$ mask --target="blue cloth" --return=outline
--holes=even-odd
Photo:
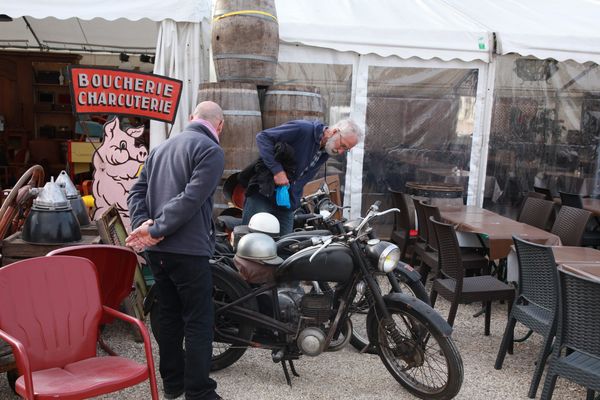
[[[293,147],[296,163],[295,171],[297,176],[289,177],[291,185],[290,189],[291,207],[292,211],[297,208],[301,199],[304,185],[308,182],[313,179],[320,167],[329,157],[326,152],[322,152],[316,162],[311,166],[311,162],[316,154],[320,151],[320,143],[325,127],[325,125],[318,121],[295,120],[276,127],[267,129],[258,133],[256,137],[257,146],[261,157],[265,164],[274,175],[284,170],[283,166],[275,160],[274,153],[275,144],[279,142],[283,142],[287,143]]]
[[[191,122],[182,133],[167,140],[151,151],[137,181],[133,186],[128,196],[128,204],[133,229],[148,219],[154,219],[154,224],[149,229],[150,235],[155,238],[164,236],[163,240],[147,250],[201,256],[212,256],[214,251],[214,226],[212,218],[213,195],[222,175],[224,167],[224,152],[211,133],[206,127],[199,123]]]
[[[283,207],[287,209],[291,208],[289,192],[289,185],[285,185],[283,186],[279,186],[275,189],[276,195],[276,204],[281,207]]]
[[[245,198],[242,220],[242,224],[247,225],[251,217],[257,213],[262,212],[267,212],[275,216],[278,220],[280,224],[280,236],[293,232],[293,217],[294,215],[293,210],[288,210],[281,207],[277,207],[271,200],[257,193]]]

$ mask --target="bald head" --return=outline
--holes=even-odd
[[[194,111],[191,116],[191,120],[198,119],[203,119],[210,122],[216,130],[219,135],[222,131],[224,118],[222,109],[217,103],[210,101],[203,101],[197,105]]]

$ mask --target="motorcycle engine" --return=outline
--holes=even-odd
[[[322,328],[323,324],[329,321],[330,317],[332,302],[331,296],[323,294],[307,294],[301,298],[300,313],[303,319],[303,325],[297,339],[297,344],[302,353],[311,356],[316,356],[322,353],[325,349],[326,335]]]
[[[278,288],[278,298],[281,318],[282,322],[297,322],[300,316],[299,307],[301,300],[305,293],[303,289],[299,286],[291,286],[289,287],[282,287]]]

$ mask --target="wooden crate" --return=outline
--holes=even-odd
[[[97,235],[82,235],[82,239],[77,242],[58,244],[53,244],[49,245],[45,244],[33,244],[25,242],[21,237],[21,232],[16,232],[2,241],[2,266],[5,266],[14,262],[35,257],[44,256],[49,252],[56,249],[65,247],[90,244],[96,244],[100,243],[100,237]]]

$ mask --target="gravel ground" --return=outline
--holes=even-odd
[[[394,380],[376,355],[360,354],[350,346],[338,352],[324,354],[315,358],[304,357],[294,363],[300,376],[293,379],[291,389],[286,383],[280,364],[273,364],[269,351],[249,350],[235,365],[211,375],[218,383],[218,394],[229,400],[264,399],[415,399]],[[476,318],[471,317],[480,307],[473,304],[459,307],[453,337],[460,351],[464,364],[464,382],[457,399],[527,399],[527,393],[534,366],[534,361],[541,346],[541,337],[534,335],[524,343],[516,343],[514,355],[507,355],[503,369],[497,372],[493,367],[506,321],[506,305],[495,304],[492,314],[491,336],[483,336],[483,316]],[[105,330],[104,336],[118,354],[144,361],[142,344],[133,342],[132,336],[127,326],[117,323]],[[584,399],[586,390],[559,377],[553,399]],[[101,399],[151,399],[147,382],[137,386],[121,392],[101,397]],[[3,374],[0,378],[0,399],[19,399],[10,389]],[[448,304],[441,298],[436,307],[446,316]],[[158,367],[157,345],[153,343],[156,363]],[[538,392],[538,399],[544,383],[543,379]],[[162,384],[159,376],[159,390],[162,394]],[[522,327],[518,332],[525,333]]]

